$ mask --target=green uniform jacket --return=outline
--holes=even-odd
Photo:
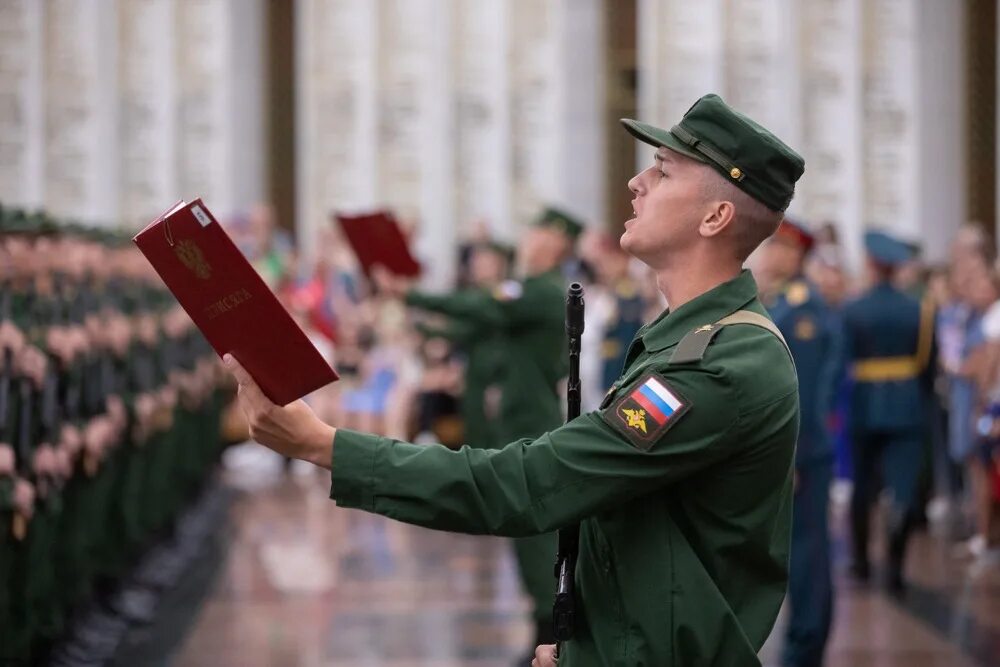
[[[786,588],[790,532],[793,460],[799,413],[796,371],[782,343],[769,332],[754,326],[729,326],[718,334],[700,362],[669,365],[672,350],[685,334],[742,308],[765,314],[748,271],[682,306],[642,329],[630,348],[624,373],[598,410],[536,439],[516,441],[497,451],[420,446],[339,429],[334,443],[332,497],[341,506],[359,508],[403,521],[442,530],[515,536],[534,535],[582,521],[580,553],[576,576],[582,611],[575,638],[565,646],[560,666],[744,666],[760,664],[756,655],[771,630]],[[674,415],[660,425],[645,413],[644,429],[626,426],[626,409],[636,416],[635,395],[651,384],[675,403]]]
[[[503,443],[522,437],[536,437],[549,430],[557,428],[563,420],[558,388],[559,381],[566,376],[568,369],[565,351],[565,311],[562,278],[557,270],[527,278],[523,283],[506,282],[494,295],[478,290],[469,290],[441,296],[412,292],[406,296],[408,304],[450,316],[480,330],[494,331],[505,340],[504,366],[500,372],[502,395],[499,433]]]
[[[495,385],[498,389],[504,363],[505,339],[495,331],[450,317],[446,325],[438,327],[418,325],[418,329],[425,338],[442,338],[458,346],[466,355],[464,387],[460,398],[465,440],[470,446],[482,448],[498,448],[507,442],[500,439],[495,415],[488,414],[486,404],[488,390]]]

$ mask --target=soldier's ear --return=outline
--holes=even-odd
[[[699,232],[702,237],[712,237],[721,234],[733,221],[735,217],[735,207],[733,203],[729,201],[712,201],[699,226]]]

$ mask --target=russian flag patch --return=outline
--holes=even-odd
[[[689,409],[690,404],[660,376],[655,373],[648,373],[641,378],[603,413],[605,420],[617,430],[627,437],[632,444],[644,451],[648,450],[659,437]]]

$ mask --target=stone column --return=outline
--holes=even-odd
[[[118,0],[119,147],[119,173],[120,219],[128,228],[140,228],[179,199],[175,163],[176,133],[175,96],[175,41],[174,0]],[[206,152],[201,159],[211,159]]]
[[[481,0],[477,2],[453,0],[454,126],[453,138],[454,154],[454,216],[459,237],[468,236],[471,222],[485,220],[493,234],[508,239],[512,238],[511,201],[511,162],[508,59],[507,55],[509,35],[507,0]]]
[[[370,209],[378,205],[377,184],[378,162],[377,127],[377,93],[378,3],[367,0],[296,0],[296,67],[300,97],[297,107],[298,220],[297,224],[299,244],[308,257],[313,253],[318,232],[330,223],[333,211],[357,211]]]
[[[511,211],[516,230],[536,217],[540,207],[548,203],[558,203],[559,185],[557,169],[570,167],[557,164],[558,155],[557,78],[558,29],[556,22],[558,18],[557,3],[551,2],[540,3],[533,0],[509,0],[510,35],[509,58],[511,133]]]
[[[379,24],[378,191],[380,203],[396,211],[401,221],[413,230],[414,249],[424,264],[426,286],[443,289],[452,284],[456,267],[452,150],[453,124],[451,42],[451,18],[448,4],[437,0],[380,0]]]
[[[42,66],[44,30],[42,4],[31,0],[3,0],[0,4],[0,203],[32,209],[40,208],[44,202],[43,182],[44,124],[43,71]]]
[[[44,90],[45,110],[44,207],[50,214],[62,218],[74,218],[97,224],[113,224],[117,221],[120,201],[118,195],[118,136],[117,49],[118,45],[116,8],[113,0],[94,0],[90,3],[71,0],[52,0],[44,5]]]
[[[840,240],[849,266],[859,270],[862,251],[863,217],[862,213],[863,183],[862,155],[863,147],[861,40],[861,0],[806,0],[801,7],[802,96],[802,142],[798,147],[807,160],[806,171],[797,187],[795,211],[814,226],[831,221],[840,233]]]

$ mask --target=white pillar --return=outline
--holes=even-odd
[[[866,227],[880,227],[914,240],[919,236],[917,210],[919,163],[916,107],[918,103],[918,42],[917,0],[870,0],[864,4],[864,67],[865,83],[863,99],[864,117],[864,189],[863,212]]]
[[[32,209],[40,208],[43,202],[44,105],[43,58],[43,4],[30,0],[6,0],[0,4],[0,203]]]
[[[557,3],[556,28],[557,59],[555,108],[557,139],[555,159],[557,183],[557,203],[592,224],[601,223],[605,210],[604,164],[606,128],[604,115],[606,58],[603,28],[603,3],[599,0],[561,0]],[[610,131],[621,131],[618,127]]]
[[[175,147],[176,190],[173,198],[190,200],[200,196],[218,217],[225,219],[264,198],[264,165],[267,158],[263,124],[264,8],[260,0],[175,0],[175,81],[173,102],[176,116]]]
[[[139,229],[179,199],[175,165],[175,101],[174,0],[118,0],[119,108],[119,173],[120,218],[126,227]]]
[[[266,177],[268,158],[264,112],[266,72],[265,68],[267,48],[265,19],[266,15],[265,0],[226,0],[225,12],[228,19],[228,42],[225,47],[226,67],[221,74],[223,82],[228,82],[229,103],[221,129],[229,128],[225,135],[232,161],[229,172],[228,189],[222,196],[223,207],[219,214],[225,215],[246,210],[253,204],[267,198]],[[186,2],[205,0],[180,0]]]
[[[511,161],[508,65],[507,47],[509,36],[507,0],[454,0],[452,4],[454,37],[454,106],[455,110],[453,140],[454,152],[454,214],[459,237],[468,234],[470,223],[478,219],[487,219],[493,234],[510,240],[513,233],[511,215]]]
[[[331,224],[330,214],[336,211],[356,211],[370,209],[377,205],[378,142],[377,137],[378,118],[377,95],[378,3],[371,0],[296,0],[296,67],[297,89],[300,93],[296,108],[297,222],[299,244],[307,258],[315,255],[317,232]]]
[[[93,0],[89,3],[70,0],[51,0],[44,6],[45,26],[44,49],[46,136],[44,162],[44,207],[50,214],[63,219],[74,218],[97,224],[116,224],[118,216],[118,142],[117,31],[116,8],[113,0]]]
[[[863,144],[861,38],[861,0],[844,0],[834,3],[823,0],[805,0],[801,9],[802,99],[802,141],[799,147],[806,160],[806,170],[797,188],[794,210],[809,223],[816,225],[832,222],[838,231],[848,267],[859,271],[862,254]]]
[[[556,3],[531,0],[511,0],[509,4],[509,57],[511,132],[511,179],[512,215],[516,229],[531,221],[545,204],[556,203],[560,195],[558,169],[570,169],[570,165],[558,164],[557,70],[558,36],[556,22],[558,15]]]
[[[957,228],[968,220],[967,181],[967,90],[965,58],[965,3],[920,0],[917,12],[917,103],[914,107],[916,134],[916,161],[919,172],[914,194],[916,227],[927,258],[937,263],[947,258],[948,245]]]
[[[697,99],[708,93],[725,94],[724,40],[725,36],[725,5],[723,0],[703,0],[696,2],[681,0],[639,0],[638,22],[639,40],[639,100],[640,120],[670,129],[677,122]],[[645,168],[651,162],[652,150],[642,150],[638,156],[639,167]]]

